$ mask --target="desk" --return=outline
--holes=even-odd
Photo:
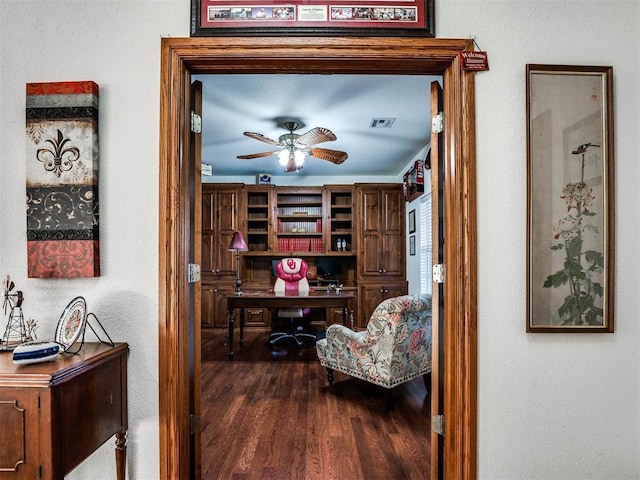
[[[117,479],[125,479],[127,416],[127,356],[129,349],[126,343],[118,343],[113,347],[98,343],[85,343],[77,355],[60,354],[55,361],[23,365],[13,365],[11,352],[0,353],[0,420],[2,427],[2,438],[0,442],[0,479],[31,479],[61,480],[101,445],[115,434]],[[97,471],[95,476],[104,477]]]
[[[245,292],[241,295],[230,294],[225,296],[227,302],[228,316],[229,359],[233,360],[234,355],[233,348],[233,340],[235,321],[235,310],[240,309],[240,344],[243,345],[244,335],[244,308],[343,308],[343,325],[352,325],[354,305],[356,297],[354,293],[342,291],[342,295],[328,294],[324,292],[311,292],[307,295],[303,295],[287,293],[283,295],[277,295],[272,292]]]

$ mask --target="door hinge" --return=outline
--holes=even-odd
[[[190,263],[188,266],[188,283],[194,283],[200,281],[200,265],[198,264],[194,264]]]
[[[201,420],[199,415],[191,414],[190,415],[189,419],[190,435],[192,435],[201,431]]]
[[[201,116],[194,112],[191,112],[191,132],[198,134],[200,134],[202,130],[202,120]]]
[[[439,112],[438,114],[432,117],[432,132],[438,134],[443,132],[444,130],[444,114],[443,112]]]
[[[433,270],[432,274],[434,283],[443,284],[445,279],[445,265],[443,264],[434,264],[433,266]]]
[[[432,429],[436,434],[444,436],[444,430],[445,426],[444,415],[433,415],[432,418]]]

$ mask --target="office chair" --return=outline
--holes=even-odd
[[[276,280],[274,286],[274,293],[277,295],[285,295],[288,293],[299,295],[305,295],[309,293],[309,284],[306,276],[308,268],[307,262],[299,258],[284,258],[276,264]],[[302,327],[296,327],[296,320],[301,319],[310,312],[310,308],[293,307],[295,308],[280,308],[277,313],[277,318],[285,318],[290,320],[290,330],[287,332],[272,332],[269,339],[271,346],[285,339],[293,339],[299,347],[303,345],[302,339],[309,339],[315,342],[316,338],[314,335],[300,331]]]

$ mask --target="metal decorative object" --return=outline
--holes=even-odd
[[[32,340],[27,330],[22,309],[22,304],[24,299],[22,291],[17,291],[13,292],[15,285],[8,274],[3,282],[3,297],[4,295],[3,307],[5,315],[9,312],[8,321],[0,345],[1,349],[7,350],[11,350],[23,343]]]

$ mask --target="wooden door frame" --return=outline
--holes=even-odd
[[[189,208],[188,189],[184,179],[184,170],[188,157],[184,142],[191,74],[268,73],[404,74],[442,75],[444,90],[445,136],[445,253],[446,273],[444,338],[444,394],[445,398],[444,479],[476,479],[477,371],[477,291],[475,165],[475,97],[473,73],[461,72],[457,54],[469,44],[467,39],[387,38],[230,37],[226,38],[164,38],[161,45],[159,180],[159,359],[160,469],[161,479],[185,479],[189,477],[189,352],[186,340],[188,311],[187,258],[189,232],[184,232]]]

